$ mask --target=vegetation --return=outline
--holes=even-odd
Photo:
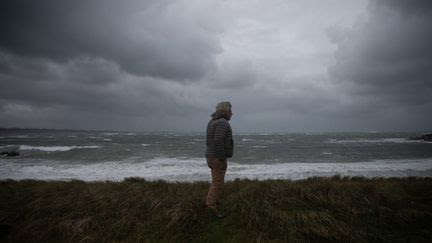
[[[226,183],[225,197],[221,206],[227,217],[218,220],[202,205],[210,183],[205,182],[185,183],[170,183],[162,181],[147,181],[137,178],[129,178],[122,182],[44,181],[29,180],[17,181],[10,180],[0,181],[0,241],[11,242],[57,242],[61,241],[74,242],[224,242],[415,242],[432,242],[432,178],[405,178],[375,179],[334,177],[332,178],[315,178],[299,181],[275,180],[262,181],[238,180]]]

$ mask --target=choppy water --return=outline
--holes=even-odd
[[[0,179],[69,179],[92,180],[122,180],[126,177],[141,177],[151,180],[159,179],[189,181],[210,179],[210,173],[204,158],[205,146],[205,134],[145,133],[77,131],[39,130],[9,130],[0,130],[0,150],[17,150],[21,155],[17,157],[0,157]],[[335,175],[376,177],[432,176],[432,143],[405,139],[418,134],[412,133],[317,133],[303,134],[234,134],[235,148],[235,155],[230,161],[226,179],[244,178],[263,179],[301,179],[313,176],[331,176]]]

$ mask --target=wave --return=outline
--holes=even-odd
[[[62,151],[67,151],[75,149],[87,149],[100,148],[100,146],[34,146],[24,145],[20,145],[19,148],[19,150],[37,150],[49,152]]]
[[[118,133],[113,133],[115,132],[111,133],[107,132],[106,133],[102,133],[103,135],[110,136],[114,136],[120,134]]]
[[[263,144],[272,144],[279,143],[279,142],[272,139],[267,140],[263,139],[256,139],[246,138],[242,138],[241,141],[244,142],[260,143]]]
[[[8,138],[30,138],[30,136],[28,135],[15,135],[11,136],[6,137]]]
[[[343,144],[346,143],[422,143],[426,141],[420,140],[409,140],[405,138],[381,138],[379,139],[351,139],[343,140],[331,139],[324,141],[327,143]]]
[[[125,135],[126,136],[134,136],[137,134],[135,133],[130,132],[126,133],[110,132],[104,132],[106,133],[102,133],[102,135],[109,136]]]
[[[91,136],[87,137],[90,139],[103,139],[103,137]]]
[[[13,160],[1,159],[0,168],[0,179],[26,179],[63,180],[76,179],[88,181],[94,181],[107,180],[120,181],[127,177],[140,177],[150,180],[185,181],[207,181],[211,180],[210,171],[204,159],[155,158],[147,161],[137,162],[135,160],[112,161],[88,164],[76,163],[64,164],[57,161],[50,161],[36,160],[32,162],[22,159]],[[269,179],[288,179],[295,180],[318,176],[324,177],[337,175],[346,176],[385,177],[404,177],[411,176],[432,177],[432,159],[407,160],[379,160],[371,162],[349,163],[290,163],[268,164],[241,164],[230,161],[225,179],[230,180],[241,178],[264,180]]]

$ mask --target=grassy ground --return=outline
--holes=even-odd
[[[203,201],[209,186],[208,182],[184,183],[150,182],[134,178],[130,178],[122,182],[84,182],[80,181],[54,182],[28,180],[20,181],[0,181],[0,241],[20,242],[24,241],[55,242],[61,241],[74,242],[110,242],[115,241],[138,242],[334,242],[432,242],[432,178],[379,179],[347,178],[332,177],[334,178],[315,178],[299,181],[274,180],[262,181],[238,180],[227,183],[222,208],[227,216],[222,219],[215,219],[203,206]]]

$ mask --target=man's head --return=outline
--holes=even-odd
[[[219,112],[224,112],[225,116],[228,120],[230,120],[232,115],[233,115],[231,108],[232,106],[230,102],[228,101],[224,101],[219,103],[218,103],[216,107],[216,111]]]

